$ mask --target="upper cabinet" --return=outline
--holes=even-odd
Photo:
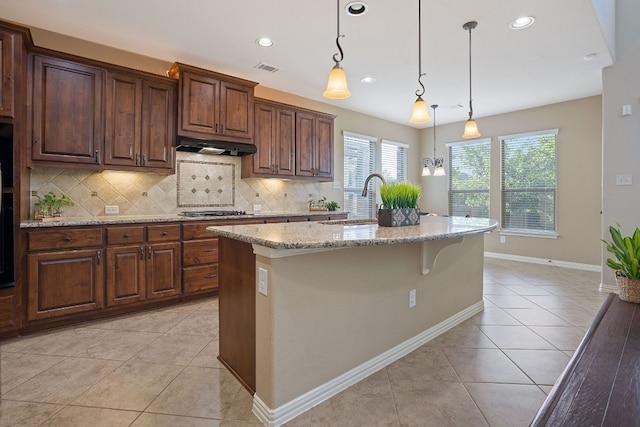
[[[16,35],[8,31],[0,30],[0,116],[9,117],[13,117],[14,107],[14,87],[15,77],[14,52],[18,47],[15,39]]]
[[[126,69],[108,68],[100,63],[35,54],[32,60],[32,67],[31,162],[39,166],[78,167],[101,170],[105,169],[172,173],[175,169],[175,136],[176,82],[172,79]]]
[[[253,106],[254,102],[254,88],[257,83],[241,79],[183,64],[175,63],[169,71],[168,76],[179,79],[178,112],[178,136],[200,139],[215,139],[224,141],[252,143],[254,134]]]
[[[269,178],[281,178],[323,181],[333,181],[333,124],[334,116],[281,103],[260,99],[255,99],[255,131],[254,140],[257,150],[256,154],[243,156],[241,174],[242,178],[254,177]]]
[[[175,167],[174,157],[175,135],[175,82],[169,82],[130,73],[114,72],[108,71],[107,76],[107,83],[105,121],[105,166],[122,166],[122,169],[133,170],[142,167],[147,171],[156,169],[173,171]]]
[[[33,55],[33,66],[32,161],[93,165],[95,169],[101,168],[104,130],[103,119],[103,70],[96,67],[40,55]]]

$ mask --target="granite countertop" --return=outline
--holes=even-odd
[[[346,221],[342,220],[299,223],[284,223],[224,226],[210,226],[207,230],[229,238],[274,249],[301,249],[364,246],[405,243],[456,238],[490,231],[498,227],[498,222],[493,219],[457,217],[428,217],[421,217],[421,225],[396,227],[382,227],[370,221]]]
[[[43,228],[69,226],[105,225],[118,224],[149,223],[179,222],[194,221],[222,221],[258,218],[264,218],[302,216],[322,216],[339,214],[343,214],[347,212],[308,211],[267,211],[263,212],[251,212],[244,215],[213,216],[203,217],[188,217],[177,214],[137,215],[110,215],[91,217],[66,217],[63,221],[47,222],[36,220],[21,221],[20,228]]]

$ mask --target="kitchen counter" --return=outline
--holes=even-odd
[[[265,425],[277,427],[407,354],[456,325],[483,310],[483,270],[484,234],[498,227],[496,220],[453,217],[423,217],[419,226],[387,227],[350,221],[222,226],[211,226],[206,229],[219,236],[219,359],[253,395],[253,412]]]
[[[356,220],[342,220],[322,221],[310,223],[288,223],[249,225],[239,225],[219,227],[214,226],[216,234],[260,246],[273,249],[341,248],[345,247],[396,244],[456,238],[487,232],[497,228],[498,224],[495,220],[482,218],[444,217],[429,216],[421,218],[421,222],[418,226],[382,227],[375,223]]]
[[[347,214],[343,212],[311,211],[274,211],[268,212],[251,212],[244,215],[213,216],[205,217],[188,217],[176,214],[140,215],[110,215],[91,217],[66,217],[61,221],[44,222],[37,220],[29,220],[20,222],[20,228],[42,228],[66,226],[80,226],[101,225],[120,224],[143,223],[181,222],[188,221],[219,221],[257,219],[266,218],[289,217],[302,216],[315,217],[317,216],[324,217],[330,214]]]

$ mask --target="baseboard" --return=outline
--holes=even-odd
[[[565,261],[544,259],[540,258],[521,256],[501,253],[485,252],[484,255],[485,257],[508,260],[530,263],[554,266],[602,273],[602,269],[600,265],[595,265],[571,262]]]
[[[275,409],[269,408],[260,398],[257,393],[254,395],[252,411],[265,426],[274,427],[281,425],[319,404],[406,355],[433,339],[483,310],[484,302],[480,301],[404,342],[379,355],[324,384]]]

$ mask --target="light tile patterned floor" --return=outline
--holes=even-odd
[[[528,426],[607,295],[598,291],[599,273],[491,259],[485,262],[485,310],[467,321],[336,396],[301,415],[286,425],[295,426]],[[1,343],[2,402],[0,409],[0,426],[137,426],[255,426],[260,424],[251,412],[251,397],[217,360],[217,299],[212,299],[159,310],[105,320],[9,340]]]

